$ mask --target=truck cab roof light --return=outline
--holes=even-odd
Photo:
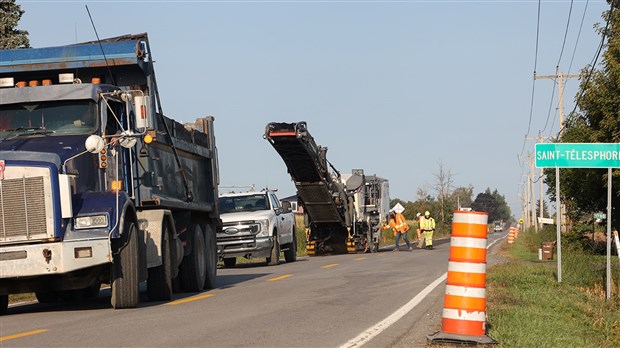
[[[101,79],[96,77],[95,77],[91,79],[91,83],[94,84],[99,84],[101,83]]]
[[[26,81],[19,81],[16,83],[16,87],[18,88],[22,88],[27,86]]]
[[[30,81],[29,82],[29,87],[32,87],[39,86],[39,81],[37,80],[32,80]]]
[[[43,81],[42,79],[42,84],[43,86],[47,86],[52,85],[52,80],[50,79],[44,79]]]
[[[7,87],[14,87],[15,85],[14,78],[12,77],[7,77],[3,78],[0,78],[0,88]]]
[[[74,81],[74,74],[72,73],[62,73],[60,74],[59,75],[59,83],[73,83]]]

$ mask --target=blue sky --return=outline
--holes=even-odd
[[[527,171],[518,162],[528,127],[535,54],[538,1],[306,1],[17,1],[25,11],[18,28],[28,30],[32,47],[56,46],[96,39],[85,6],[87,4],[101,38],[144,32],[149,34],[164,113],[182,122],[214,114],[222,185],[254,184],[258,187],[279,188],[281,197],[296,193],[282,159],[262,136],[266,123],[306,121],[317,143],[328,147],[328,158],[343,174],[356,167],[390,180],[391,197],[415,201],[418,188],[433,185],[440,161],[452,172],[455,186],[474,185],[474,196],[489,187],[505,195],[515,217],[520,217],[519,185]],[[537,75],[554,75],[560,55],[571,1],[542,1],[537,66]],[[529,136],[536,136],[548,124],[542,135],[557,135],[557,88],[552,102],[553,80],[537,80]],[[592,60],[601,39],[593,28],[609,5],[604,1],[589,1],[570,73],[576,73]],[[587,1],[575,1],[560,69],[567,74]],[[574,79],[566,81],[565,112],[572,111],[579,83]],[[529,140],[523,154],[533,150],[535,141]]]

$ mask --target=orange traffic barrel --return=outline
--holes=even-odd
[[[508,244],[513,244],[516,237],[516,228],[514,227],[510,227],[509,231],[508,240]]]
[[[488,213],[465,211],[455,211],[452,226],[450,252],[442,317],[442,327],[441,331],[427,337],[431,343],[460,343],[491,344],[497,342],[486,335],[486,279],[487,229]]]

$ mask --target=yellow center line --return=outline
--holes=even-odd
[[[6,341],[14,339],[20,338],[37,334],[42,333],[49,331],[48,329],[40,329],[38,330],[30,331],[8,336],[4,336],[0,337],[0,342]]]
[[[364,260],[367,258],[363,257],[360,257],[353,260],[359,261]]]
[[[194,301],[198,300],[215,296],[215,294],[203,294],[205,295],[200,295],[193,297],[188,298],[174,301],[166,303],[166,305],[176,305]]]
[[[384,253],[382,253],[377,256],[381,257],[387,255]]]
[[[331,264],[323,266],[320,268],[324,268],[322,269],[333,267],[339,265],[337,264]]]
[[[293,276],[289,274],[288,275],[284,275],[282,276],[269,279],[266,281],[275,281],[287,278]]]

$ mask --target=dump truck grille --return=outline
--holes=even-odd
[[[0,181],[0,242],[23,241],[45,238],[49,235],[53,236],[53,227],[51,213],[51,186],[46,190],[46,183],[50,184],[49,173],[47,177],[43,176],[38,176],[15,178],[6,178]]]

